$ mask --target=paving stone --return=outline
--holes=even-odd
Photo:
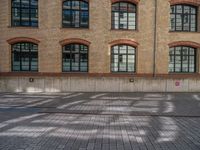
[[[60,93],[54,95],[42,93],[38,94],[8,93],[0,93],[0,149],[5,150],[93,150],[200,150],[200,102],[194,98],[194,94],[200,96],[198,93],[106,93],[106,95],[103,93],[71,93],[67,95]],[[96,94],[100,95],[96,98],[93,98]],[[139,99],[135,100],[136,96]]]

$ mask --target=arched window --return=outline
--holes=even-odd
[[[135,67],[136,57],[135,59],[136,53],[136,48],[128,45],[116,45],[112,47],[111,52],[111,71],[114,72],[135,72]]]
[[[38,71],[38,45],[33,43],[25,42],[19,42],[21,43],[12,44],[12,71]]]
[[[174,73],[192,73],[196,72],[196,49],[191,47],[183,46],[176,46],[178,47],[174,47],[170,48],[169,55],[170,59],[169,64],[169,72]]]
[[[177,4],[179,5],[175,5],[171,6],[171,16],[170,14],[171,22],[171,31],[186,31],[193,32],[197,31],[197,7],[189,5],[183,5]]]
[[[136,28],[136,5],[131,3],[125,2],[118,2],[113,4],[112,5],[112,29],[122,29],[135,30]]]
[[[12,26],[28,26],[37,27],[38,25],[38,0],[12,0],[12,22],[11,20]]]
[[[67,0],[63,2],[63,17],[62,21],[63,23],[63,27],[81,28],[88,28],[89,26],[89,5],[88,0]]]
[[[82,44],[72,43],[74,44],[70,44],[63,46],[63,72],[88,72],[88,46]]]

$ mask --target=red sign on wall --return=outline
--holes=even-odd
[[[179,87],[180,85],[180,81],[176,81],[175,84],[175,86]]]

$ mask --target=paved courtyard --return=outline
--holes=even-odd
[[[200,93],[82,93],[45,93],[31,94],[21,93],[17,94],[9,93],[0,93],[0,150],[200,150]]]

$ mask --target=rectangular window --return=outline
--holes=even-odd
[[[120,29],[135,30],[136,28],[136,5],[129,3],[123,2],[120,2],[112,4],[112,26],[111,24],[112,29]]]
[[[89,5],[87,1],[73,0],[69,1],[64,1],[63,4],[63,17],[62,21],[63,27],[72,28],[88,28],[89,26]]]
[[[197,8],[195,6],[185,5],[173,5],[175,6],[171,6],[171,10],[170,19],[171,23],[170,24],[170,30],[173,31],[182,31],[193,32],[197,31]]]
[[[38,1],[36,0],[14,0],[16,1],[12,1],[12,22],[11,20],[12,26],[26,26],[37,27],[38,25]]]

